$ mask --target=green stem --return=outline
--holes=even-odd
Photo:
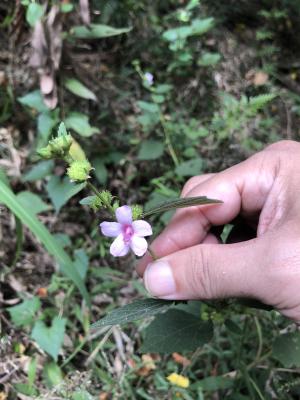
[[[168,148],[169,153],[176,167],[179,165],[179,160],[177,156],[171,140],[171,138],[169,130],[166,125],[166,121],[164,116],[161,111],[160,114],[160,120],[164,133],[165,138],[165,142]]]
[[[99,191],[97,189],[91,182],[87,181],[87,185],[95,195],[101,199]]]

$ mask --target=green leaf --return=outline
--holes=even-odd
[[[28,299],[24,300],[21,304],[16,305],[7,309],[14,324],[14,325],[19,326],[25,326],[29,325],[35,320],[35,316],[36,312],[40,309],[41,305],[39,298],[35,297],[31,298],[33,299]]]
[[[70,182],[69,178],[65,176],[62,180],[57,176],[52,176],[47,184],[46,189],[51,200],[54,206],[57,213],[59,212],[63,205],[67,204],[67,201],[79,192],[85,187],[86,183],[77,184]]]
[[[4,182],[4,184],[9,187],[9,181],[5,172],[3,168],[0,167],[0,182],[1,180],[3,184]]]
[[[22,104],[26,106],[34,109],[39,112],[47,112],[48,110],[47,106],[44,103],[43,98],[40,91],[36,89],[36,91],[31,92],[23,96],[18,98],[18,101]]]
[[[56,240],[47,229],[30,210],[25,210],[15,194],[11,190],[4,182],[0,180],[0,202],[7,206],[33,233],[41,242],[52,256],[56,259],[60,266],[61,271],[73,281],[80,291],[88,305],[90,305],[90,301],[88,293],[78,273],[74,268],[72,261],[61,245]]]
[[[198,158],[191,159],[187,161],[183,162],[176,167],[175,171],[177,175],[182,176],[184,177],[189,176],[199,175],[202,171],[203,165],[203,161],[201,158],[197,157]]]
[[[200,66],[205,66],[205,67],[209,66],[213,66],[217,64],[220,60],[221,59],[221,55],[219,53],[215,53],[205,52],[198,61],[197,64]]]
[[[25,209],[30,209],[34,214],[38,214],[44,211],[48,211],[51,207],[43,201],[41,200],[39,196],[35,194],[28,191],[22,191],[17,194],[17,197]]]
[[[204,19],[195,19],[193,20],[191,25],[187,26],[179,26],[181,27],[171,29],[164,32],[162,38],[170,42],[174,42],[178,40],[186,39],[190,36],[201,35],[205,33],[210,30],[213,26],[214,22],[214,18],[208,18]]]
[[[153,140],[148,140],[143,142],[138,153],[138,159],[141,160],[154,160],[162,156],[162,155],[164,151],[164,144],[161,142]]]
[[[59,317],[55,317],[52,322],[52,325],[48,328],[43,321],[37,321],[34,326],[31,336],[44,351],[46,352],[56,361],[58,357],[59,352],[62,346],[64,337],[66,323],[66,319],[64,319]]]
[[[96,177],[100,184],[105,185],[107,181],[108,176],[108,172],[105,164],[103,160],[99,157],[98,158],[94,158],[92,161],[92,164],[95,170],[94,171]]]
[[[77,390],[76,392],[72,394],[72,400],[95,400],[95,397],[94,397],[89,393],[85,390]]]
[[[91,195],[93,196],[88,196],[84,198],[79,201],[80,204],[83,205],[91,206],[95,201],[97,197],[96,195]]]
[[[77,133],[82,136],[85,137],[89,137],[96,133],[100,133],[99,129],[90,125],[88,116],[85,115],[81,113],[75,112],[71,112],[68,116],[65,121],[67,128],[72,129]]]
[[[38,134],[38,138],[36,147],[38,148],[46,146],[48,142],[52,130],[57,123],[57,117],[54,112],[50,114],[49,112],[43,112],[38,115],[37,124]]]
[[[252,113],[255,113],[265,106],[268,103],[274,99],[277,95],[275,94],[264,94],[253,97],[252,96],[249,100],[249,105],[251,109]]]
[[[174,301],[169,301],[151,298],[146,299],[138,300],[131,303],[122,307],[116,309],[112,311],[106,316],[92,325],[91,329],[96,329],[101,327],[106,326],[121,324],[130,322],[144,318],[147,318],[159,313],[165,312],[169,307],[173,305]]]
[[[146,218],[145,217],[156,213],[163,212],[173,209],[182,208],[193,206],[201,205],[218,204],[222,203],[222,201],[214,199],[207,198],[206,196],[197,196],[199,197],[180,198],[168,201],[165,202],[151,209],[149,209],[145,212],[143,214],[143,218]]]
[[[30,384],[22,383],[14,383],[13,386],[16,391],[23,394],[29,398],[36,398],[36,397],[38,394],[37,390],[32,386],[28,385]]]
[[[44,13],[44,8],[42,5],[35,3],[30,3],[28,7],[27,6],[26,16],[26,20],[31,27],[34,27],[38,20],[40,20]]]
[[[78,38],[85,39],[96,39],[109,37],[119,35],[124,33],[128,33],[133,28],[113,28],[113,27],[101,24],[90,24],[89,27],[83,26],[77,26],[73,27],[71,31],[71,35]]]
[[[141,350],[143,352],[168,353],[188,351],[194,351],[199,347],[210,341],[213,335],[213,326],[211,322],[204,322],[195,316],[184,311],[173,309],[171,309],[162,315],[158,315],[150,325],[146,328],[144,341]]]
[[[43,375],[48,387],[52,388],[53,387],[57,387],[62,383],[63,379],[63,375],[61,370],[59,366],[53,362],[46,364],[43,369]]]
[[[42,179],[51,174],[52,171],[54,167],[54,161],[52,160],[44,160],[46,161],[41,161],[34,165],[31,170],[24,174],[22,178],[23,182],[34,181]]]
[[[285,368],[300,367],[300,332],[296,332],[288,333],[277,337],[273,345],[273,357],[280,361]]]
[[[202,379],[198,381],[189,388],[194,389],[200,388],[205,391],[209,391],[214,392],[218,390],[224,390],[232,388],[234,384],[234,380],[230,378],[220,376],[217,376],[213,377],[209,377]]]
[[[75,79],[71,78],[73,79],[67,79],[65,82],[65,87],[72,93],[82,98],[92,100],[97,102],[98,101],[96,95],[79,81]]]
[[[155,103],[148,102],[142,101],[138,101],[137,103],[141,110],[151,113],[155,113],[155,114],[160,112],[160,110],[159,106]]]
[[[89,264],[89,259],[84,249],[76,249],[74,252],[74,266],[77,270],[83,281],[85,279]]]

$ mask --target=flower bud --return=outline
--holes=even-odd
[[[46,159],[51,159],[52,157],[52,153],[49,147],[49,146],[42,148],[38,150],[37,151],[38,154],[41,158]]]
[[[59,136],[49,141],[48,146],[44,147],[37,151],[39,155],[43,158],[47,159],[56,158],[63,158],[67,156],[72,143],[72,136],[67,134],[68,135],[65,135]]]
[[[92,168],[90,163],[86,160],[82,160],[84,161],[76,161],[72,162],[67,170],[67,174],[69,177],[71,181],[81,181],[81,182],[85,181],[90,177],[89,174]]]
[[[112,194],[108,191],[106,190],[104,190],[100,192],[99,196],[105,206],[110,205],[111,205],[113,198]]]
[[[139,205],[133,205],[132,207],[131,205],[132,212],[132,216],[133,220],[136,220],[142,217],[143,213],[143,208]]]

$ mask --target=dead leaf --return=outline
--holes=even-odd
[[[261,86],[267,83],[269,77],[266,73],[262,71],[257,71],[254,76],[253,83],[255,86]]]
[[[156,369],[156,365],[155,365],[153,357],[149,354],[146,354],[142,355],[143,366],[137,370],[137,374],[144,377],[149,375],[151,372],[152,371]]]
[[[109,393],[105,392],[103,392],[99,394],[99,400],[108,400],[109,398]]]
[[[51,8],[46,18],[43,20],[37,22],[34,29],[31,41],[32,53],[29,62],[30,66],[36,69],[40,77],[40,88],[43,95],[45,104],[51,109],[55,108],[58,101],[56,79],[56,73],[60,65],[62,50],[62,25],[60,12],[58,6],[54,5]]]
[[[190,360],[183,356],[178,353],[174,352],[172,355],[173,360],[177,363],[183,365],[185,367],[189,366],[190,364],[191,366],[191,362]]]

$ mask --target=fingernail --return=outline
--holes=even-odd
[[[144,283],[146,288],[148,292],[154,296],[159,297],[171,296],[171,295],[175,294],[176,290],[176,286],[172,270],[169,264],[165,262],[161,261],[157,261],[148,265],[145,271],[144,276]]]

